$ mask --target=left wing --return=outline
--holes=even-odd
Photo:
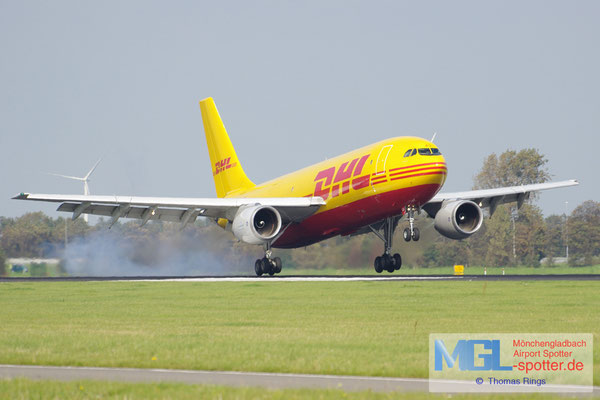
[[[142,225],[151,220],[181,222],[183,226],[199,217],[222,218],[233,220],[238,208],[245,205],[260,205],[271,206],[278,210],[281,215],[283,222],[298,222],[315,213],[326,202],[320,197],[294,198],[179,198],[157,197],[115,196],[80,195],[39,194],[20,193],[12,199],[61,203],[56,211],[71,212],[73,220],[82,214],[91,214],[112,217],[112,225],[120,218],[133,218],[142,220]]]
[[[529,198],[532,192],[578,185],[579,183],[576,179],[556,182],[515,186],[491,189],[475,190],[471,191],[448,193],[439,193],[422,207],[432,218],[441,207],[444,201],[461,200],[470,200],[476,203],[482,208],[489,207],[491,216],[494,213],[498,205],[512,202],[516,202],[519,208],[525,200]]]

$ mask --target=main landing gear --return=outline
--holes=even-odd
[[[265,256],[261,259],[257,259],[255,263],[255,272],[257,276],[261,276],[264,274],[268,274],[272,276],[277,273],[280,273],[282,269],[282,260],[278,257],[272,257],[272,252],[270,248],[270,243],[265,245]]]
[[[409,226],[403,230],[403,237],[406,242],[408,242],[412,239],[414,241],[418,241],[420,237],[420,232],[418,228],[414,226],[414,214],[415,210],[414,206],[407,206],[407,212],[408,216]]]
[[[398,253],[391,255],[391,250],[393,238],[393,234],[398,222],[396,218],[390,217],[384,221],[383,228],[384,234],[383,236],[377,231],[371,227],[371,229],[378,237],[384,241],[384,248],[385,246],[384,254],[375,258],[374,264],[374,268],[377,273],[380,273],[385,270],[391,273],[401,268],[402,261],[401,257]]]

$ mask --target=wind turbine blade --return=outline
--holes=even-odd
[[[83,179],[86,180],[89,178],[89,177],[94,171],[100,162],[101,162],[102,158],[100,158],[95,164],[92,168]]]
[[[47,174],[60,177],[82,181],[84,180],[84,178],[71,176],[64,175],[60,174],[52,173],[47,173]]]

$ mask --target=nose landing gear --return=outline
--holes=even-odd
[[[407,209],[408,218],[409,226],[403,230],[403,237],[406,242],[408,242],[412,239],[414,241],[418,241],[420,237],[420,232],[418,228],[414,226],[414,218],[415,206],[408,206]]]

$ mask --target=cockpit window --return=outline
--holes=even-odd
[[[418,151],[419,154],[423,156],[432,156],[432,155],[436,156],[441,155],[441,152],[436,148],[419,148]]]
[[[417,153],[417,149],[413,149],[411,155],[412,156],[416,155]]]
[[[413,149],[409,149],[409,151],[408,149],[404,155],[405,158],[408,157],[412,156],[411,155],[411,151],[412,153]]]

